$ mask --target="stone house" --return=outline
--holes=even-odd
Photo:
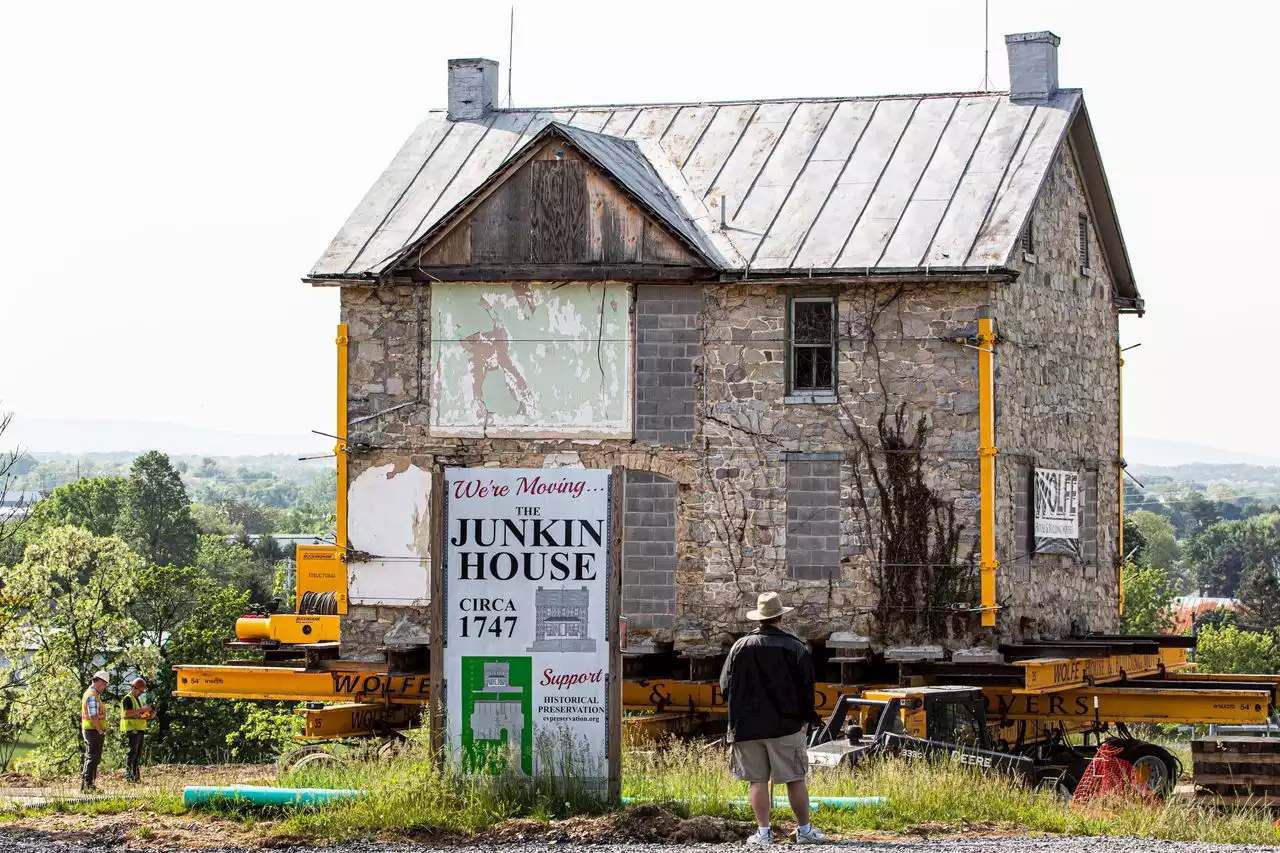
[[[449,109],[428,113],[304,280],[338,288],[349,335],[349,613],[342,628],[345,650],[357,654],[390,639],[425,639],[431,466],[626,467],[623,603],[633,646],[660,653],[717,654],[744,630],[743,613],[759,591],[778,588],[799,608],[790,626],[826,655],[873,657],[910,644],[953,650],[1117,628],[1120,455],[1118,315],[1143,311],[1081,92],[1057,86],[1057,36],[1036,33],[1007,36],[1011,92],[505,110],[497,105],[498,64],[477,58],[449,62]],[[979,534],[978,315],[996,323],[996,628],[979,628],[976,553]],[[1033,532],[1035,470],[1071,471],[1078,533],[1063,553],[1040,553]]]

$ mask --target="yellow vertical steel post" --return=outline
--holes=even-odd
[[[347,454],[348,420],[348,326],[344,323],[338,325],[336,341],[337,347],[336,441],[335,447],[336,463],[336,544],[344,556],[348,547],[347,532],[347,479],[348,475]]]
[[[1124,361],[1123,356],[1118,356],[1117,381],[1117,423],[1118,445],[1118,512],[1119,516],[1118,539],[1118,613],[1123,617],[1125,606],[1124,575],[1125,552],[1124,547],[1124,523],[1125,519],[1124,500],[1124,452],[1123,431],[1122,376]]]
[[[990,310],[985,306],[979,309],[978,320],[979,450],[980,478],[980,586],[981,626],[994,627],[996,623],[997,598],[996,593],[996,574],[998,563],[996,558],[995,511],[996,490],[995,467],[996,458],[995,434],[994,363],[996,336]]]

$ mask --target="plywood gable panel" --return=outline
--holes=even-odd
[[[706,266],[660,223],[647,214],[611,179],[569,147],[554,140],[506,178],[422,253],[419,263],[422,267],[439,266],[526,264],[640,264],[699,267]]]

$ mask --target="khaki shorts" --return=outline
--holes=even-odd
[[[804,779],[808,771],[807,744],[804,729],[798,732],[781,737],[731,743],[730,771],[734,778],[751,782],[765,782],[771,780],[779,785]]]

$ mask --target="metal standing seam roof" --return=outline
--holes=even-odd
[[[309,279],[368,279],[384,272],[552,122],[679,234],[700,247],[724,272],[749,271],[752,275],[892,271],[968,271],[1003,267],[1008,262],[1048,171],[1082,104],[1081,91],[1062,89],[1044,104],[1014,103],[1006,93],[990,93],[665,105],[612,106],[527,110],[493,110],[478,121],[450,121],[443,111],[433,111],[417,128],[312,269]],[[1121,284],[1133,282],[1127,270],[1115,271]]]

